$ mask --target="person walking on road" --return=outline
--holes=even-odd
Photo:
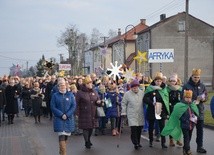
[[[11,77],[9,80],[9,84],[6,88],[5,90],[6,100],[5,112],[8,116],[8,124],[13,124],[14,122],[13,123],[14,117],[14,115],[18,113],[18,109],[17,98],[19,97],[18,90],[17,86],[15,84],[15,80]]]
[[[191,90],[193,91],[193,95],[192,99],[193,101],[197,106],[199,110],[199,117],[196,126],[196,134],[197,152],[200,153],[205,153],[207,152],[206,149],[203,148],[203,137],[204,119],[204,102],[206,102],[208,98],[208,94],[205,85],[200,81],[201,73],[201,69],[193,69],[192,72],[192,74],[188,81],[183,87],[182,93],[185,90]]]
[[[171,114],[173,110],[175,105],[179,102],[180,102],[181,98],[182,88],[179,82],[179,80],[177,74],[176,75],[175,73],[170,76],[168,81],[167,88],[169,95],[169,100],[170,114]],[[173,138],[174,137],[168,136],[170,137],[169,146],[174,147],[175,145]],[[182,143],[178,140],[176,143],[177,145],[181,147],[182,145]]]
[[[93,130],[93,129],[98,127],[98,120],[96,116],[96,105],[101,104],[101,102],[97,93],[93,88],[92,79],[91,80],[90,76],[86,76],[83,82],[82,89],[77,92],[76,97],[77,106],[77,110],[79,129],[83,129],[83,135],[85,142],[85,147],[88,149],[90,149],[93,144],[91,142],[91,137]]]
[[[0,127],[1,125],[1,124],[3,116],[4,110],[3,112],[4,107],[6,104],[5,90],[0,84]]]
[[[73,132],[75,128],[74,117],[74,115],[76,107],[76,102],[73,94],[70,92],[66,90],[66,84],[65,80],[59,80],[57,86],[58,84],[59,91],[53,94],[52,98],[51,99],[51,109],[53,113],[53,122],[54,132],[57,132],[59,137],[59,154],[62,155],[66,155],[66,145],[68,137],[69,136],[71,135],[71,132]]]
[[[139,89],[139,81],[136,79],[131,82],[131,88],[129,91],[125,93],[121,103],[122,109],[121,115],[122,117],[127,116],[128,120],[128,125],[130,126],[131,130],[131,140],[134,145],[134,147],[137,151],[142,145],[140,144],[141,134],[141,133],[144,121],[143,108],[143,95],[144,95],[143,91]]]
[[[32,104],[32,108],[33,114],[35,121],[36,125],[38,122],[39,124],[41,120],[40,120],[42,113],[42,101],[44,97],[44,95],[42,93],[40,88],[39,87],[39,81],[38,83],[37,81],[33,83],[33,89],[32,89],[30,94],[31,94],[30,96]]]
[[[147,110],[147,117],[149,124],[149,146],[152,147],[153,147],[153,133],[155,121],[157,121],[160,128],[160,132],[161,132],[165,125],[165,122],[170,112],[169,111],[169,95],[167,91],[166,86],[162,81],[163,74],[159,72],[157,72],[155,77],[153,81],[151,83],[146,89],[143,100],[143,102],[147,104],[148,105]],[[165,136],[161,136],[161,145],[163,149],[167,148],[166,143],[165,145],[166,141]]]
[[[164,128],[161,133],[161,135],[165,136],[170,135],[175,139],[178,140],[181,138],[181,133],[183,133],[183,140],[184,144],[183,149],[183,155],[192,155],[192,153],[190,149],[190,143],[194,127],[197,122],[197,118],[199,114],[198,108],[197,107],[192,101],[192,96],[193,92],[190,90],[184,90],[183,100],[175,105],[169,120]]]

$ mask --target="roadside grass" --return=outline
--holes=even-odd
[[[212,118],[211,113],[211,111],[209,110],[205,110],[205,116],[204,114],[205,119],[206,120],[204,120],[206,125],[209,125],[214,127],[214,118]]]
[[[208,99],[206,103],[205,104],[209,105],[211,100],[214,95],[214,91],[210,92],[208,92]]]

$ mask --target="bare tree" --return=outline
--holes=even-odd
[[[118,35],[117,31],[110,29],[108,32],[109,39],[110,38],[112,38],[117,36]]]
[[[95,28],[94,27],[91,34],[90,43],[91,47],[96,46],[94,45],[98,45],[103,42],[103,39],[101,38],[103,35],[103,34],[99,32],[99,30]]]
[[[87,37],[84,33],[80,33],[80,32],[76,27],[75,25],[71,25],[67,28],[66,28],[65,32],[63,32],[61,36],[58,40],[58,44],[65,47],[68,51],[69,55],[68,62],[71,64],[72,68],[71,74],[74,75],[76,75],[81,74],[82,70],[83,63],[84,59],[83,52],[86,48],[87,41]]]

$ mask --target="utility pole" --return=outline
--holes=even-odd
[[[63,62],[63,54],[59,54],[60,58],[60,63]]]
[[[188,78],[188,73],[189,69],[187,68],[189,68],[188,59],[188,44],[189,28],[189,0],[186,0],[186,6],[185,21],[185,44],[184,59],[184,81],[187,82]]]
[[[101,56],[101,64],[103,64],[103,66],[102,66],[105,71],[106,65],[106,57],[102,55]],[[106,39],[110,37],[103,36],[105,37],[100,37],[104,39],[104,49],[106,46]]]

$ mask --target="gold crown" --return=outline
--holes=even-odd
[[[192,75],[200,76],[201,72],[201,69],[193,69],[192,71]]]
[[[92,80],[90,77],[91,76],[86,76],[84,80],[83,81],[84,84],[87,84],[93,81]]]
[[[184,97],[191,98],[192,98],[192,96],[193,92],[190,90],[184,90]]]
[[[157,80],[158,79],[162,79],[163,78],[163,74],[161,72],[157,72],[154,79]]]

